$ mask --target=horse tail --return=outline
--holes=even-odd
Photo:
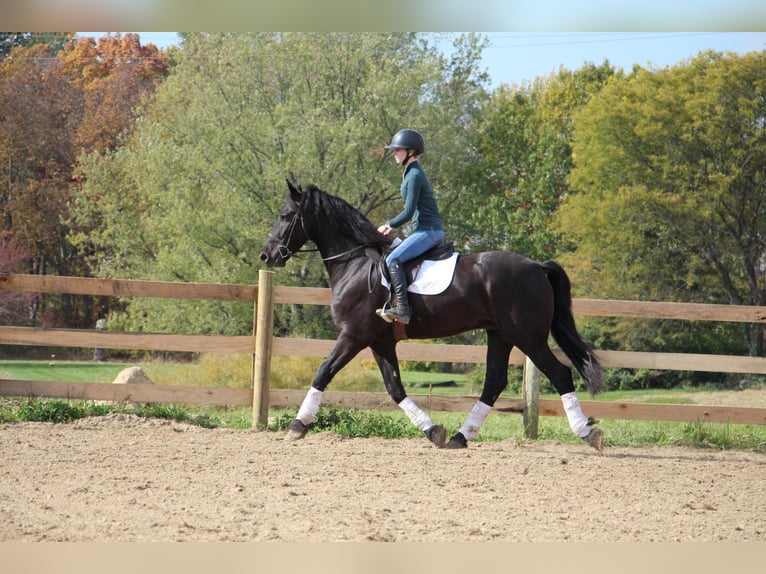
[[[550,260],[540,263],[553,289],[554,295],[554,310],[551,333],[556,342],[586,382],[590,394],[594,395],[603,390],[603,380],[601,367],[594,353],[580,336],[577,330],[571,309],[572,301],[570,280],[563,268],[556,262]]]

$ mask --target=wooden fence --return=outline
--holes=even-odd
[[[119,280],[13,274],[0,274],[0,290],[46,293],[62,293],[118,297],[151,297],[183,299],[242,301],[254,303],[253,335],[226,336],[120,332],[0,326],[0,344],[211,353],[231,353],[252,355],[251,389],[239,389],[154,385],[0,380],[0,396],[34,396],[71,399],[253,406],[253,426],[264,426],[269,406],[299,406],[306,390],[269,389],[268,377],[272,355],[327,356],[334,341],[272,337],[273,309],[274,304],[299,304],[330,305],[330,289],[273,286],[273,272],[260,271],[259,286]],[[575,299],[572,306],[575,315],[764,323],[766,319],[766,307]],[[582,400],[581,404],[586,415],[598,418],[667,421],[698,421],[743,424],[766,424],[766,409],[758,408],[592,401]],[[612,351],[596,351],[603,366],[671,370],[766,374],[766,358],[738,356]],[[525,377],[525,392],[523,398],[500,398],[495,405],[494,412],[524,414],[527,435],[535,436],[537,416],[565,416],[560,400],[536,400],[535,379],[539,375],[527,367]],[[441,362],[484,363],[486,346],[433,344],[404,341],[397,346],[400,360],[424,360]],[[326,391],[323,403],[362,409],[396,408],[386,393],[340,392]],[[476,396],[440,396],[430,395],[410,395],[422,408],[432,411],[468,412],[476,401]],[[525,366],[525,357],[515,348],[510,363]],[[370,350],[364,350],[358,357],[371,358]],[[556,356],[568,362],[559,350]]]

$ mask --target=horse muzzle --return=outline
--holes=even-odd
[[[283,244],[270,241],[267,241],[262,250],[259,257],[261,261],[270,267],[284,267],[292,254],[292,252]]]
[[[270,254],[264,250],[260,253],[259,259],[269,267],[284,267],[286,263],[286,258],[282,257],[281,254],[274,255]]]

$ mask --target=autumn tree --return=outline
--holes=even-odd
[[[62,70],[76,86],[81,87],[83,96],[82,117],[75,136],[75,142],[80,153],[103,152],[116,149],[121,144],[121,136],[132,131],[136,108],[168,74],[167,57],[153,44],[141,45],[138,34],[128,33],[124,35],[109,34],[98,39],[82,38],[66,45],[60,54]]]
[[[589,282],[590,293],[598,297],[760,305],[766,303],[766,51],[741,55],[707,52],[676,66],[662,70],[635,69],[631,75],[608,83],[575,118],[573,189],[560,211],[561,232],[571,241],[572,261],[581,263],[581,277]],[[764,325],[744,325],[744,346],[752,355],[764,355]],[[735,340],[733,329],[721,326],[705,333],[706,340],[721,347]],[[656,345],[670,335],[659,331],[643,332]],[[628,341],[639,335],[626,329],[621,335]]]
[[[63,75],[58,61],[47,45],[40,45],[30,48],[16,48],[10,57],[0,61],[0,196],[0,214],[6,231],[33,255],[29,270],[33,273],[66,273],[69,268],[71,250],[67,249],[65,239],[67,231],[63,219],[67,214],[72,167],[76,161],[77,151],[71,136],[78,128],[81,117],[81,90]]]
[[[72,231],[70,213],[73,189],[81,183],[75,171],[82,154],[103,152],[119,145],[121,134],[127,133],[133,125],[133,109],[166,72],[162,55],[155,48],[144,51],[137,44],[137,37],[110,37],[96,44],[92,39],[83,39],[67,45],[61,53],[55,53],[49,43],[15,48],[8,57],[0,60],[0,220],[11,238],[32,255],[26,266],[28,272],[37,274],[88,275],[88,268],[82,266],[82,259],[66,238]],[[51,323],[76,325],[83,321],[90,322],[88,309],[75,308],[75,298],[65,296],[47,298]]]
[[[15,325],[25,325],[30,323],[35,313],[35,308],[38,298],[37,294],[25,292],[17,292],[0,290],[0,323]],[[26,262],[32,255],[25,251],[16,238],[9,238],[9,232],[0,232],[0,273],[23,273],[26,269]]]

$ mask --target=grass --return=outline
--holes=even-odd
[[[0,378],[31,381],[95,382],[111,382],[121,370],[131,365],[125,364],[115,364],[76,362],[57,362],[54,358],[47,362],[40,361],[0,361]]]
[[[5,379],[29,381],[48,381],[102,383],[111,383],[123,369],[137,365],[133,363],[110,363],[67,361],[56,361],[55,356],[48,361],[34,361],[0,360],[0,379]],[[180,371],[185,365],[157,362],[141,365],[150,377],[157,382],[163,379],[175,379]]]
[[[0,423],[37,422],[66,423],[88,416],[102,416],[114,412],[166,419],[212,428],[250,429],[253,414],[250,409],[243,407],[192,406],[167,404],[155,405],[135,405],[128,403],[101,404],[90,401],[69,401],[58,399],[24,398],[0,398]],[[740,450],[766,453],[766,427],[758,425],[733,425],[696,422],[686,423],[644,421],[604,420],[599,423],[605,434],[605,447],[635,447],[678,446],[722,450]],[[331,432],[348,437],[414,438],[423,436],[398,409],[369,411],[323,406],[309,432]],[[510,440],[525,441],[521,416],[493,413],[488,416],[477,441],[488,442]],[[580,444],[580,440],[572,434],[565,419],[561,417],[541,417],[538,441],[553,441],[568,444]],[[271,409],[268,432],[283,432],[296,415],[297,409],[288,407]],[[431,415],[435,423],[444,424],[450,436],[459,429],[466,417],[465,413],[435,412]]]
[[[135,405],[128,403],[99,403],[92,401],[0,397],[0,424],[29,421],[66,423],[88,416],[101,416],[114,412],[175,420],[210,428],[250,429],[253,414],[249,408],[206,405]],[[605,433],[605,446],[633,447],[674,446],[766,452],[766,425],[732,425],[700,422],[684,423],[652,421],[605,420],[599,424]],[[350,437],[375,436],[389,438],[423,437],[400,410],[360,411],[323,406],[310,432],[333,432]],[[109,382],[130,363],[50,362],[0,360],[0,378],[20,380],[57,380],[71,382]],[[242,376],[225,372],[228,358],[215,358],[195,364],[150,363],[140,365],[157,384],[177,384],[180,379],[190,385],[242,384]],[[402,377],[406,387],[413,393],[456,394],[476,395],[477,391],[468,376],[448,374],[402,371]],[[479,441],[525,440],[521,416],[491,413],[480,432]],[[693,402],[680,396],[692,391],[671,389],[652,391],[609,391],[601,394],[594,400],[674,403]],[[375,380],[367,365],[362,363],[349,371],[347,382],[333,382],[333,389],[382,391],[382,382]],[[540,417],[539,440],[578,443],[563,417]],[[275,408],[270,411],[269,432],[283,432],[296,415],[296,408]],[[284,384],[307,389],[306,378],[313,374],[314,362],[303,362],[295,369],[277,365],[281,371],[289,370],[293,379]],[[433,412],[433,422],[444,424],[450,435],[459,429],[467,415],[463,413]],[[449,380],[455,381],[456,386],[444,387],[437,384]],[[249,358],[245,356],[243,364],[249,369]],[[554,399],[557,395],[542,395]],[[582,399],[592,400],[587,394]]]
[[[33,398],[14,398],[0,397],[0,423],[43,422],[65,424],[83,418],[94,416],[104,416],[111,413],[119,413],[134,414],[138,416],[167,419],[193,424],[207,428],[225,426],[222,420],[203,413],[192,414],[184,405],[167,404],[149,405],[134,405],[126,403],[103,403],[91,401]]]

